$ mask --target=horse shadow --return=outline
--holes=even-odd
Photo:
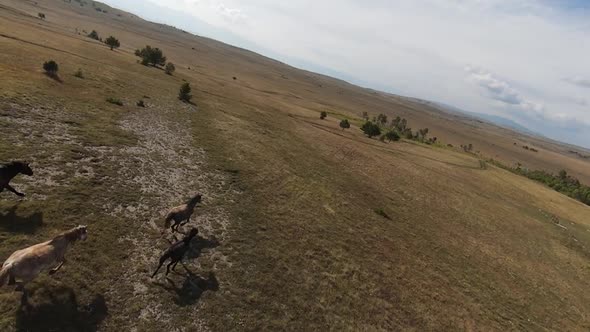
[[[18,207],[18,203],[10,208],[6,213],[0,213],[0,228],[13,233],[20,233],[31,234],[35,233],[38,228],[42,227],[43,223],[43,213],[38,211],[26,216],[17,215],[16,211]]]
[[[175,295],[173,302],[179,306],[188,306],[196,304],[205,291],[217,291],[219,288],[219,283],[213,271],[209,273],[206,279],[199,276],[190,271],[186,266],[182,265],[186,272],[185,278],[180,286],[175,281],[167,277],[166,279],[167,283],[157,282],[155,285]]]
[[[16,314],[16,329],[19,331],[84,331],[93,332],[98,330],[101,322],[108,316],[108,309],[104,297],[100,294],[95,296],[89,304],[85,305],[80,305],[77,300],[75,293],[71,288],[61,286],[50,290],[44,289],[38,289],[23,296],[20,306]],[[34,303],[28,302],[34,297]],[[37,297],[34,293],[40,293]]]
[[[207,239],[197,235],[191,242],[190,248],[187,252],[185,257],[190,260],[191,259],[197,259],[201,254],[204,249],[212,249],[218,247],[221,243],[214,237]]]

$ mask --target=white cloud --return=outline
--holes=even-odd
[[[486,91],[486,95],[493,99],[512,106],[516,106],[526,111],[531,111],[541,113],[545,111],[544,105],[525,98],[508,83],[485,69],[466,65],[465,70],[469,75],[470,80],[480,86]]]
[[[569,83],[583,88],[590,88],[590,79],[586,79],[579,77],[568,77],[570,78],[566,78],[563,80]]]

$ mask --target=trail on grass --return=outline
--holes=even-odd
[[[120,127],[139,136],[138,146],[125,148],[118,154],[126,156],[120,160],[117,181],[121,181],[120,187],[139,188],[141,199],[133,205],[122,206],[115,203],[105,205],[105,210],[132,223],[132,232],[118,240],[128,243],[132,251],[121,268],[124,272],[107,294],[117,309],[123,311],[118,319],[128,317],[127,321],[106,321],[103,327],[107,329],[127,326],[141,331],[143,326],[155,330],[207,330],[206,324],[198,314],[200,308],[205,304],[202,298],[205,293],[217,291],[223,283],[215,272],[231,264],[219,248],[227,240],[228,214],[218,203],[237,193],[228,184],[226,175],[216,171],[206,171],[207,156],[204,150],[194,145],[190,125],[190,116],[181,113],[195,111],[188,107],[179,113],[149,103],[147,108],[135,112],[120,122]],[[174,239],[169,229],[162,235],[164,217],[169,208],[181,204],[197,192],[203,195],[203,207],[197,208],[189,224],[185,225],[183,232],[196,226],[200,232],[182,266],[178,265],[176,273],[171,273],[168,278],[164,278],[165,266],[153,280],[149,277],[156,267],[160,255]],[[140,317],[133,317],[138,309]]]

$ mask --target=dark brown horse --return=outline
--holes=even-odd
[[[190,247],[190,243],[193,238],[198,234],[198,230],[196,228],[192,228],[189,233],[181,240],[175,243],[168,248],[163,254],[160,258],[158,267],[157,268],[151,277],[153,278],[155,276],[166,260],[170,259],[170,262],[167,266],[166,276],[167,274],[168,276],[171,266],[173,271],[180,260],[181,261],[184,256]]]
[[[11,186],[10,186],[9,182],[17,175],[21,173],[29,176],[33,176],[33,172],[28,163],[21,162],[15,161],[5,164],[0,164],[0,194],[5,188],[19,196],[25,196],[25,194],[19,192]]]

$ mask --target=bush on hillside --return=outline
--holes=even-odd
[[[88,37],[96,40],[100,40],[100,38],[98,34],[95,30],[92,30],[88,35]]]
[[[326,118],[327,116],[327,112],[323,111],[320,113],[320,119],[322,119],[322,120]]]
[[[75,77],[83,79],[84,77],[84,75],[81,69],[78,69],[74,74]]]
[[[343,119],[340,123],[340,128],[341,126],[342,130],[350,128],[350,124],[348,120],[347,119]]]
[[[59,68],[58,64],[53,60],[49,60],[43,64],[43,68],[47,75],[52,76],[52,77],[56,76]]]
[[[120,47],[120,43],[119,40],[112,36],[110,36],[105,40],[105,44],[109,46],[112,51],[114,48],[118,48]]]
[[[378,125],[375,124],[370,121],[367,121],[360,129],[370,138],[377,136],[381,134],[381,131]]]
[[[110,97],[106,99],[106,101],[112,104],[118,105],[119,106],[123,106],[123,102],[120,99],[116,98]]]
[[[173,63],[169,62],[166,65],[165,70],[166,74],[171,75],[172,75],[175,70],[175,67]],[[189,68],[190,70],[190,67]]]
[[[135,55],[136,55],[142,58],[142,64],[146,65],[159,66],[164,66],[166,63],[166,58],[163,53],[159,48],[153,48],[148,45],[146,47],[140,50],[136,50]]]
[[[190,101],[192,97],[191,92],[191,88],[189,83],[183,83],[181,86],[179,93],[179,99],[185,102],[190,102]]]
[[[400,137],[398,133],[392,130],[385,134],[385,136],[390,142],[393,141],[399,141],[400,139]]]

